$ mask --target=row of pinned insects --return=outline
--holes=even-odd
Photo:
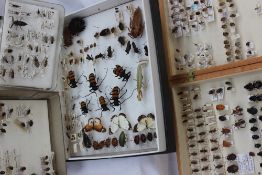
[[[69,71],[66,81],[69,87],[74,88],[78,87],[78,84],[83,84],[80,81],[81,76],[84,76],[86,79],[89,83],[90,93],[85,96],[86,97],[94,93],[96,94],[97,91],[102,92],[99,88],[105,79],[107,75],[107,70],[105,77],[99,83],[98,80],[99,80],[94,73],[90,73],[88,77],[87,77],[82,74],[77,81],[75,77],[74,71]],[[111,97],[110,99],[107,97],[110,102],[110,104],[114,109],[115,110],[114,106],[120,106],[120,110],[121,108],[121,104],[132,96],[132,92],[131,96],[121,102],[120,103],[120,99],[127,93],[127,89],[120,97],[120,94],[124,87],[120,88],[117,86],[115,86],[110,93]],[[131,72],[126,72],[126,69],[123,69],[123,67],[119,65],[116,65],[116,66],[113,70],[114,75],[123,81],[126,82],[128,81],[131,75]],[[100,96],[99,99],[99,103],[101,106],[101,110],[104,111],[108,111],[109,109],[107,106],[107,104],[104,96]],[[82,113],[84,114],[88,113],[89,109],[88,110],[88,105],[90,102],[81,101],[80,104]]]
[[[72,19],[71,20],[68,25],[64,29],[63,37],[64,39],[64,46],[68,47],[72,45],[73,43],[73,37],[78,35],[85,30],[86,26],[86,23],[84,19],[80,17],[76,17]],[[137,7],[131,17],[130,22],[129,32],[128,35],[132,38],[137,38],[142,36],[143,35],[144,27],[143,18],[141,8]],[[94,36],[97,40],[100,37],[106,37],[110,35],[111,34],[117,34],[119,30],[121,34],[126,28],[124,22],[120,20],[117,27],[110,27],[105,28],[100,31],[95,33]],[[121,45],[125,45],[126,40],[124,36],[121,37],[120,36],[118,40],[121,44]],[[119,18],[123,19],[123,14],[116,7],[116,14],[119,15]],[[137,54],[139,52],[137,47],[133,45],[134,50]],[[129,45],[127,49],[127,51],[129,46],[131,50],[131,45],[129,40]]]
[[[182,89],[182,91],[178,93],[182,104],[182,112],[183,122],[187,124],[187,128],[188,150],[190,155],[191,169],[193,173],[199,173],[201,170],[203,173],[211,171],[212,169],[220,174],[224,168],[224,164],[223,160],[213,161],[206,161],[210,159],[208,156],[212,155],[215,157],[220,157],[217,155],[222,155],[218,139],[219,138],[218,134],[217,129],[216,119],[214,115],[213,104],[207,104],[202,107],[194,109],[193,108],[191,100],[191,95],[193,100],[199,99],[200,93],[200,87],[195,86],[190,92],[188,89]],[[202,161],[197,161],[200,159]]]
[[[93,61],[100,59],[112,58],[113,57],[114,49],[113,50],[112,46],[108,46],[105,52],[99,53],[95,55],[87,54],[86,56],[86,60]],[[82,63],[84,62],[84,59],[81,55],[79,59],[72,51],[68,56],[68,62],[70,65]],[[134,51],[134,52],[139,54],[141,53],[140,49],[138,49],[134,41],[132,44],[129,40],[127,43],[127,46],[125,50],[126,54],[129,54],[131,50],[132,47]],[[83,54],[87,52],[96,47],[98,47],[97,46],[96,42],[85,47],[80,49],[80,53]],[[125,37],[121,36],[118,39],[122,46],[125,45],[126,41],[125,42]],[[148,48],[146,44],[144,47],[144,52],[145,56],[148,56]],[[77,43],[79,43],[81,45],[84,43],[80,40],[78,40]]]
[[[151,113],[146,116],[144,115],[139,116],[137,120],[139,122],[134,126],[133,131],[135,133],[139,133],[134,138],[134,142],[137,146],[140,143],[145,143],[147,139],[149,142],[153,142],[153,138],[156,138],[156,133],[154,132],[155,128],[155,119],[154,115]],[[80,138],[83,137],[83,145],[88,148],[91,148],[91,145],[97,150],[95,144],[96,146],[97,141],[93,141],[93,144],[91,144],[91,139],[90,138],[93,133],[94,135],[94,133],[90,131],[94,131],[102,133],[108,131],[102,123],[101,118],[89,118],[88,122],[83,127],[81,130]],[[118,114],[120,115],[114,115],[111,119],[111,123],[109,129],[109,133],[110,135],[115,134],[119,131],[121,131],[121,133],[119,137],[119,145],[123,147],[128,140],[122,138],[126,138],[126,135],[124,135],[124,131],[127,131],[132,129],[131,123],[128,120],[125,114],[123,113]],[[114,137],[115,139],[112,138],[112,144],[115,148],[118,144],[117,139]],[[69,132],[72,129],[71,124],[67,124],[66,128]],[[76,140],[76,134],[73,134],[71,138],[71,142],[72,141]],[[108,137],[107,142],[105,142],[106,140],[99,142],[104,144],[106,143],[109,144]],[[144,131],[148,132],[146,135]],[[110,146],[105,146],[108,147]]]
[[[100,141],[92,141],[87,134],[83,131],[82,130],[83,138],[83,145],[87,148],[91,148],[92,146],[94,150],[100,150],[104,148],[110,148],[111,145],[115,148],[119,146],[121,147],[125,147],[128,141],[127,135],[126,135],[124,131],[121,132],[118,138],[116,137],[111,137],[113,138],[108,137],[107,139]],[[146,134],[143,133],[139,135],[138,134],[134,136],[133,140],[136,145],[139,145],[140,143],[145,144],[148,140],[148,142],[152,142],[155,138],[157,138],[156,132],[152,133],[153,132],[149,132]]]
[[[30,130],[33,126],[34,123],[30,116],[31,114],[31,109],[25,106],[17,106],[15,110],[13,107],[4,107],[6,106],[5,103],[0,103],[0,114],[1,120],[0,132],[3,134],[7,132],[7,130],[5,129],[8,125],[8,121],[14,116],[15,116],[14,123],[19,127],[25,131],[30,131]],[[12,113],[16,112],[16,116]]]
[[[9,151],[5,151],[4,155],[2,158],[2,164],[0,164],[0,174],[3,175],[8,174],[6,175],[19,174],[24,174],[28,168],[26,166],[22,166],[20,161],[21,159],[21,155],[18,155],[15,149],[11,152]],[[53,157],[54,153],[51,153],[51,155],[47,155],[40,157],[42,170],[43,174],[48,175],[54,175],[55,172],[53,168]],[[36,173],[31,173],[31,175],[36,175]]]

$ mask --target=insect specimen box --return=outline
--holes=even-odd
[[[179,168],[179,175],[196,174],[261,174],[261,142],[260,137],[261,133],[259,116],[261,112],[260,94],[261,72],[261,57],[262,49],[255,46],[261,45],[262,40],[258,36],[262,24],[260,20],[261,2],[257,1],[211,0],[166,0],[160,1],[163,34],[166,45],[165,49],[169,64],[169,78],[173,88],[173,98],[175,106],[175,111],[177,138],[176,137]]]
[[[68,160],[93,159],[107,157],[116,157],[129,156],[162,152],[172,147],[172,146],[165,143],[170,141],[168,132],[163,131],[166,129],[163,119],[169,117],[163,115],[163,100],[159,70],[158,61],[161,56],[157,55],[156,49],[156,41],[154,33],[151,13],[150,8],[154,7],[149,0],[143,1],[138,0],[134,1],[123,1],[120,3],[116,1],[107,1],[93,7],[71,14],[65,18],[64,41],[65,48],[62,51],[62,63],[64,80],[66,117],[65,126],[67,128],[65,141],[69,149],[67,156]],[[77,126],[72,129],[72,122]],[[71,27],[78,23],[78,27]]]
[[[157,10],[157,3],[149,0],[122,1],[110,0],[103,2],[66,16],[64,26],[60,8],[43,9],[24,1],[34,7],[27,13],[23,13],[27,6],[23,7],[22,2],[13,0],[8,0],[6,4],[6,13],[14,13],[10,18],[5,16],[2,50],[6,57],[2,62],[4,66],[8,65],[7,75],[12,75],[5,80],[5,76],[2,82],[4,87],[27,88],[33,89],[37,92],[31,96],[35,99],[49,99],[49,93],[59,93],[62,117],[60,118],[63,125],[62,133],[64,156],[67,161],[132,156],[175,151],[172,122],[172,113],[170,108],[168,90],[163,79],[165,71],[162,52],[156,51],[162,47],[162,42],[157,33],[161,31],[158,24],[152,22],[153,16],[159,18],[157,12],[151,13],[152,8]],[[40,35],[40,42],[49,49],[53,49],[54,63],[59,63],[58,67],[49,60],[45,62],[45,54],[49,54],[49,51],[44,52],[42,59],[36,57],[37,42],[28,42],[24,47],[31,52],[22,59],[18,53],[12,60],[12,53],[7,42],[8,30],[22,32],[30,25],[27,16],[38,19],[45,29],[44,33]],[[33,68],[29,70],[32,74],[25,74],[26,70],[21,72],[25,79],[16,80],[19,65],[15,65],[17,69],[12,69],[12,61],[22,60],[22,71],[28,60]],[[58,130],[51,124],[51,136]],[[60,49],[60,38],[58,34],[63,34],[63,42]],[[47,71],[54,76],[51,78],[46,75]],[[51,26],[52,31],[57,27],[57,31],[47,32]],[[49,72],[49,65],[53,69],[58,71]],[[44,79],[50,80],[48,85]],[[61,33],[61,26],[65,30]],[[61,20],[58,24],[55,20]],[[18,7],[18,11],[13,12]],[[55,15],[57,19],[52,19]]]

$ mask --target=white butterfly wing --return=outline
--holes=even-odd
[[[117,116],[113,116],[112,120],[111,118],[110,131],[111,133],[115,133],[119,128],[118,120],[119,120]]]
[[[149,117],[148,116],[145,120],[147,127],[148,128],[153,129],[157,128],[155,126],[155,120]]]
[[[146,129],[146,125],[142,123],[138,123],[136,126],[136,131],[139,132],[140,132]]]
[[[130,124],[125,115],[119,114],[118,119],[120,129],[121,128],[127,130],[129,130],[131,125]]]

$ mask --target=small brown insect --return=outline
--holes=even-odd
[[[223,140],[223,147],[231,147],[232,145],[232,143],[228,141]]]
[[[230,173],[234,173],[238,172],[239,168],[237,165],[231,165],[227,167],[227,171]]]
[[[199,135],[200,136],[202,136],[206,135],[206,132],[202,131],[204,132],[200,132]]]
[[[211,133],[216,133],[217,129],[212,129],[208,132]]]
[[[211,148],[211,151],[216,151],[220,148],[218,147],[215,147]]]
[[[255,153],[253,152],[249,152],[249,156],[254,157],[255,155]]]
[[[214,155],[213,158],[214,160],[218,160],[221,159],[221,156],[217,155]]]
[[[117,147],[118,146],[118,142],[117,138],[113,137],[115,138],[112,138],[111,142],[113,147]]]
[[[200,159],[203,163],[204,162],[208,161],[208,158],[206,157],[204,157]]]
[[[111,143],[111,139],[109,138],[108,137],[105,141],[105,145],[106,147],[110,147]]]
[[[245,120],[241,119],[239,119],[239,120],[235,122],[234,126],[238,128],[245,128],[246,127],[246,123]]]
[[[222,128],[221,133],[222,131],[222,134],[226,135],[231,133],[231,129],[227,128]]]
[[[28,49],[32,51],[33,50],[33,46],[30,44],[28,44]]]
[[[131,20],[130,21],[129,33],[127,34],[132,38],[136,38],[140,36],[142,36],[144,30],[144,26],[143,21],[142,12],[140,8],[138,7],[137,7],[133,15]]]
[[[217,169],[219,169],[223,167],[223,165],[221,164],[219,164],[214,167]]]
[[[226,156],[227,160],[232,161],[236,160],[237,157],[236,154],[232,153],[228,155],[227,154],[227,158]]]
[[[39,68],[40,64],[38,58],[35,56],[33,60],[35,67]]]
[[[219,141],[215,139],[210,139],[210,142],[215,143],[217,143]]]
[[[54,44],[55,39],[54,36],[51,36],[50,39],[50,43],[53,44]]]
[[[198,163],[196,160],[192,160],[191,163],[192,164],[194,165]]]
[[[196,127],[200,127],[204,126],[204,123],[200,123],[196,125]]]
[[[216,104],[216,109],[220,111],[224,110],[225,108],[226,107],[222,104],[218,104],[217,106]]]
[[[48,58],[46,56],[42,62],[43,67],[47,67],[48,63]]]
[[[100,33],[100,36],[106,36],[110,34],[111,32],[109,28],[107,28],[103,29]]]
[[[209,151],[205,149],[201,149],[200,152],[203,153],[207,153]]]
[[[193,169],[192,172],[199,172],[199,169]]]
[[[14,79],[14,76],[15,74],[13,69],[10,69],[9,76],[10,78]]]

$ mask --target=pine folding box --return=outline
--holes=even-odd
[[[172,114],[169,91],[166,78],[162,41],[158,34],[162,31],[156,19],[159,18],[157,1],[141,0],[132,1],[128,0],[123,1],[109,0],[81,10],[64,17],[63,7],[38,1],[23,0],[25,1],[7,0],[5,7],[5,12],[1,47],[0,82],[1,86],[0,97],[3,104],[1,121],[8,124],[3,128],[14,127],[16,132],[23,132],[21,138],[33,147],[42,148],[37,141],[40,137],[32,137],[41,128],[34,128],[42,122],[35,116],[42,114],[49,126],[43,124],[41,130],[46,131],[44,137],[50,137],[45,144],[51,144],[47,151],[40,149],[33,156],[40,157],[33,164],[39,165],[23,165],[29,157],[23,151],[27,147],[17,144],[18,148],[12,148],[13,156],[5,156],[5,162],[15,159],[20,165],[14,165],[16,171],[22,171],[23,166],[27,167],[26,172],[32,174],[51,173],[66,174],[66,161],[68,161],[133,156],[174,151],[174,146]],[[52,157],[54,167],[48,169],[44,166],[46,154]],[[2,143],[6,148],[3,154],[9,153],[7,144],[15,144],[16,138],[10,143]],[[0,170],[7,171],[7,164],[0,162]],[[9,137],[7,132],[0,137]],[[41,167],[39,171],[30,167]],[[62,38],[62,30],[64,30],[64,38]],[[22,158],[18,162],[17,157]]]

